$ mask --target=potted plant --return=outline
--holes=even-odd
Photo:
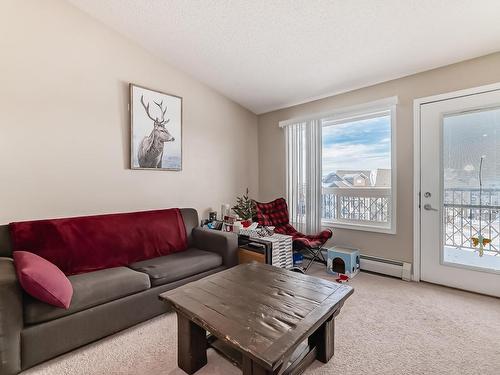
[[[243,196],[236,198],[237,202],[235,206],[232,207],[233,212],[242,220],[241,225],[245,228],[252,224],[252,219],[255,213],[255,204],[253,200],[249,196],[249,191],[247,187],[246,192]]]

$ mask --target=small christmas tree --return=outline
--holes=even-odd
[[[255,203],[253,199],[249,198],[249,191],[247,187],[245,194],[241,197],[237,197],[237,201],[236,205],[232,207],[233,212],[239,217],[244,220],[248,220],[252,219],[255,213]]]

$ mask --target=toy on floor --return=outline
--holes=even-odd
[[[349,276],[348,276],[344,274],[339,274],[339,276],[335,281],[339,283],[345,283],[349,281]]]

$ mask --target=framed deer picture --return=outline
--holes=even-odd
[[[131,125],[131,168],[136,169],[180,171],[182,167],[182,98],[177,96],[153,90],[130,83]]]

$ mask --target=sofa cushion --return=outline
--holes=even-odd
[[[16,269],[17,277],[24,291],[38,300],[53,306],[61,308],[68,309],[72,298],[73,290],[71,283],[61,270],[56,266],[38,255],[29,252],[21,251],[15,251],[13,254],[14,264]]]
[[[183,252],[155,258],[131,264],[129,267],[137,271],[147,274],[151,279],[152,286],[156,286],[165,284],[179,280],[208,270],[221,266],[223,262],[222,257],[215,253],[201,250],[194,248],[190,248]]]
[[[125,267],[118,267],[78,275],[68,276],[73,288],[73,297],[69,309],[65,310],[46,304],[28,296],[25,298],[24,315],[25,324],[33,324],[51,320],[77,312],[139,292],[149,289],[151,285],[148,275],[130,269]]]
[[[11,223],[9,226],[14,250],[20,250],[29,251],[42,257],[59,267],[67,275],[71,275],[99,270],[113,267],[124,266],[134,262],[170,254],[187,249],[187,239],[185,226],[179,209],[167,209],[163,210],[57,219],[51,219]]]

